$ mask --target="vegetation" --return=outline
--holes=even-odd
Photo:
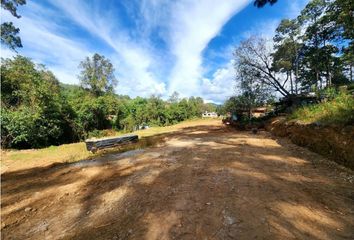
[[[273,102],[275,98],[282,97],[290,99],[297,95],[315,92],[331,91],[341,85],[353,83],[354,52],[352,11],[354,7],[351,0],[311,0],[296,19],[283,19],[277,28],[273,41],[258,37],[251,37],[242,42],[235,48],[234,57],[236,76],[239,94],[228,99],[222,108],[204,102],[201,97],[179,98],[178,93],[173,93],[167,101],[158,96],[151,96],[147,98],[138,97],[132,98],[115,94],[114,89],[117,85],[117,80],[114,74],[115,69],[110,60],[98,54],[86,58],[79,64],[80,74],[80,86],[61,84],[52,73],[43,66],[34,64],[31,59],[20,56],[1,60],[1,83],[2,87],[1,104],[1,146],[8,148],[37,148],[75,142],[94,136],[101,137],[116,131],[130,132],[148,126],[166,126],[190,119],[200,117],[203,111],[216,111],[220,114],[240,109],[250,117],[253,108]],[[341,96],[338,100],[343,106],[334,107],[329,102],[297,111],[315,112],[322,108],[330,109],[322,112],[321,121],[329,122],[329,116],[338,119],[340,115],[345,118],[340,122],[346,122],[351,119],[347,112],[352,109],[350,97]],[[8,35],[2,33],[2,42],[14,49],[22,44],[16,34],[20,31],[11,25],[8,26],[16,31],[10,31]],[[21,17],[16,13],[17,6],[26,4],[26,0],[3,0],[0,5],[15,17]],[[258,7],[276,1],[256,1]],[[303,112],[303,118],[309,118],[308,114]]]
[[[51,144],[57,144],[69,141],[72,139],[74,129],[73,124],[73,112],[67,104],[60,91],[59,83],[52,73],[41,66],[37,66],[25,57],[18,56],[12,60],[8,59],[1,61],[1,80],[2,90],[1,99],[2,103],[1,108],[1,136],[2,146],[23,148],[32,147],[39,147]]]
[[[338,125],[349,125],[354,123],[354,98],[350,95],[346,93],[341,93],[333,99],[329,101],[324,102],[317,104],[302,107],[293,112],[289,119],[294,119],[302,121],[308,123],[317,123],[327,125],[335,124]]]
[[[1,24],[1,43],[13,50],[17,48],[21,48],[22,46],[21,38],[18,35],[20,31],[20,29],[15,27],[12,22],[5,22]],[[26,0],[1,0],[1,8],[2,8],[10,12],[14,17],[18,18],[22,17],[17,13],[17,7],[20,5],[24,5],[26,4]]]
[[[346,0],[311,0],[296,19],[283,19],[277,28],[273,40],[253,36],[243,41],[235,48],[234,56],[236,80],[240,90],[238,94],[227,101],[224,107],[224,111],[234,112],[236,108],[249,110],[275,98],[292,99],[296,96],[325,91],[329,92],[341,85],[349,85],[353,82],[354,54],[354,33],[352,13],[354,9],[354,1]],[[277,1],[256,1],[255,5],[261,7],[268,3],[272,4]],[[330,104],[325,103],[312,109],[319,109]],[[345,109],[339,108],[334,111],[342,111],[346,117]],[[328,116],[339,117],[338,113],[332,113]],[[349,100],[345,103],[352,104]]]
[[[111,62],[103,56],[96,53],[92,56],[91,60],[88,56],[84,61],[81,62],[79,66],[82,71],[79,77],[81,82],[81,86],[89,90],[93,95],[97,96],[101,96],[108,92],[111,93],[113,92],[114,88],[117,84],[117,81],[114,75],[114,68]]]
[[[263,7],[264,6],[269,3],[271,5],[272,5],[278,1],[276,0],[255,0],[254,3],[254,5],[258,7],[259,8]]]
[[[168,101],[164,101],[158,95],[147,98],[138,97],[134,99],[114,94],[113,89],[116,84],[116,80],[113,74],[113,65],[103,56],[96,54],[91,58],[87,58],[79,65],[82,71],[80,76],[81,86],[60,84],[54,75],[42,65],[36,65],[29,59],[18,55],[12,59],[1,59],[2,104],[1,109],[1,143],[4,148],[36,148],[79,141],[91,136],[103,136],[110,132],[100,130],[111,129],[119,131],[132,131],[144,126],[165,126],[177,123],[188,119],[200,117],[202,112],[207,110],[215,111],[214,105],[204,103],[202,98],[194,97],[179,99],[175,92]]]
[[[45,148],[40,149],[22,150],[13,150],[7,151],[2,153],[2,164],[6,166],[12,165],[14,161],[21,161],[21,164],[14,164],[22,168],[31,167],[38,165],[43,165],[55,163],[71,162],[75,162],[84,159],[101,154],[100,152],[94,154],[86,150],[85,142],[78,142],[80,143],[63,144],[59,146],[52,146]],[[211,119],[196,119],[192,120],[188,120],[174,125],[162,127],[152,127],[148,129],[135,131],[134,134],[138,134],[139,138],[148,137],[152,137],[157,136],[160,134],[171,133],[179,130],[183,128],[202,125],[215,120]],[[126,146],[121,150],[125,150],[136,147],[140,145],[134,146]],[[118,135],[122,134],[122,132],[111,131],[110,134]],[[110,150],[106,150],[103,152],[110,151],[117,151],[117,149]]]

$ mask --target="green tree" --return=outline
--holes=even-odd
[[[345,40],[349,43],[341,48],[343,54],[341,59],[345,65],[345,69],[348,73],[350,81],[354,81],[353,77],[354,59],[354,19],[353,15],[354,9],[354,2],[351,0],[336,0],[331,2],[327,10],[326,14],[330,19],[336,29],[340,34],[335,35],[338,42]]]
[[[100,90],[100,94],[93,94],[91,88],[83,88],[79,86],[59,83],[54,74],[46,69],[44,65],[36,65],[28,58],[17,55],[14,59],[1,59],[1,83],[2,87],[1,102],[1,143],[3,147],[26,148],[35,148],[82,140],[88,137],[94,132],[99,134],[101,130],[113,127],[118,130],[132,131],[145,124],[163,126],[195,117],[200,117],[201,111],[215,109],[214,105],[204,103],[202,98],[191,97],[179,100],[176,93],[171,101],[164,101],[158,96],[152,96],[148,98],[137,97],[133,99],[115,94],[111,91]]]
[[[179,93],[175,91],[174,91],[170,97],[169,96],[168,102],[173,103],[177,103],[179,100]]]
[[[152,95],[151,97],[147,99],[146,109],[145,109],[147,121],[146,123],[157,126],[165,125],[166,121],[165,108],[165,104],[163,100],[158,96]]]
[[[12,22],[5,22],[1,24],[1,43],[13,50],[17,48],[22,48],[22,44],[21,39],[18,35],[20,31],[20,29],[15,27]],[[17,14],[17,6],[26,4],[26,0],[1,0],[1,7],[4,9],[9,11],[14,17],[18,18],[22,17],[21,16]]]
[[[140,125],[147,124],[148,120],[148,117],[146,111],[147,101],[148,103],[147,99],[141,97],[137,97],[128,102],[128,106],[127,104],[128,112],[124,120],[123,121],[124,129],[130,131],[137,129]]]
[[[236,112],[239,107],[239,97],[233,96],[229,98],[228,98],[223,105],[223,111],[226,113],[232,113]]]
[[[108,128],[110,124],[108,118],[109,113],[108,112],[108,107],[106,103],[105,98],[101,96],[97,98],[94,97],[86,96],[86,98],[80,100],[83,103],[79,104],[73,105],[73,109],[75,110],[77,117],[77,123],[83,131],[84,137],[86,136],[88,132],[96,129],[101,130]]]
[[[22,56],[18,56],[13,59],[1,59],[1,89],[2,93],[1,96],[2,104],[8,107],[12,106],[17,107],[22,104],[31,105],[35,100],[35,95],[33,94],[37,85],[38,85],[40,80],[40,76],[39,72],[35,68],[35,64],[29,59]]]
[[[60,93],[59,83],[55,76],[43,66],[37,66],[29,59],[21,56],[17,56],[13,59],[2,59],[1,64],[1,72],[2,94],[1,98],[2,104],[1,108],[2,118],[2,130],[1,135],[2,141],[2,145],[6,147],[15,147],[22,148],[47,146],[51,144],[57,144],[73,140],[67,136],[72,135],[72,112],[63,99]]]
[[[115,129],[120,130],[124,129],[124,120],[129,114],[129,110],[127,104],[128,104],[127,101],[123,100],[121,100],[118,102],[117,109],[114,119],[113,118],[114,123],[113,125]]]
[[[287,77],[287,80],[290,80],[290,93],[298,92],[297,88],[299,80],[299,60],[303,44],[300,41],[300,27],[298,21],[295,19],[292,20],[288,19],[283,19],[280,23],[276,30],[276,33],[273,39],[275,44],[275,51],[273,55],[273,67],[276,71],[280,71],[285,73]]]
[[[100,96],[107,92],[113,92],[114,88],[117,84],[117,81],[114,75],[114,69],[113,65],[110,60],[99,54],[95,53],[91,59],[88,57],[80,63],[79,67],[81,71],[79,78],[81,83],[81,86],[88,89],[96,96]]]
[[[189,104],[188,100],[185,98],[183,98],[178,104],[178,121],[182,121],[188,119],[192,117],[191,110],[192,110],[190,105]]]
[[[328,42],[328,34],[326,34],[326,23],[323,18],[324,13],[328,4],[328,0],[311,0],[305,7],[298,18],[299,22],[303,25],[307,25],[304,37],[306,48],[304,60],[304,65],[308,67],[302,70],[304,70],[303,74],[305,79],[307,79],[306,85],[311,85],[312,82],[320,89],[324,86],[323,81],[321,75],[324,65],[328,65],[328,63],[322,63],[329,58],[328,54],[332,54],[327,50],[321,48],[322,44],[324,48]]]
[[[352,43],[354,40],[354,27],[353,29],[354,23],[353,13],[354,11],[354,2],[351,0],[335,0],[330,3],[326,13],[331,19],[331,20],[335,22],[337,28],[341,29],[342,34],[341,36],[345,39],[349,40]]]
[[[250,119],[252,115],[252,109],[260,106],[264,105],[269,98],[270,94],[269,86],[263,82],[258,80],[258,76],[254,74],[250,74],[248,68],[244,68],[241,64],[236,70],[236,79],[238,86],[240,90],[240,94],[237,96],[237,100],[238,108],[248,112],[248,118]]]
[[[192,117],[199,117],[201,116],[203,112],[208,111],[212,111],[208,105],[204,104],[204,102],[202,98],[200,97],[193,97],[193,96],[188,99],[188,102],[191,108],[191,113]]]

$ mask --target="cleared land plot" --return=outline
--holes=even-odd
[[[160,143],[155,146],[123,153],[109,153],[95,157],[91,160],[58,164],[54,166],[40,166],[5,172],[2,176],[2,239],[264,239],[354,239],[354,193],[353,174],[317,155],[294,145],[283,139],[273,139],[266,131],[255,135],[226,128],[217,121],[205,121],[199,126],[187,126],[159,136]]]
[[[103,151],[93,154],[87,150],[84,142],[80,142],[78,143],[65,144],[58,146],[53,146],[41,149],[17,150],[11,150],[1,151],[1,173],[8,171],[13,171],[35,167],[39,167],[48,166],[54,163],[64,163],[80,161],[80,160],[97,157],[108,152],[117,152],[122,151],[117,148]],[[157,136],[161,134],[174,132],[184,128],[206,124],[217,124],[221,120],[213,119],[198,119],[194,120],[190,120],[179,123],[178,124],[165,127],[152,127],[148,129],[136,131],[131,134],[138,134],[140,139],[146,137]],[[119,136],[126,133],[116,132],[112,130],[111,132],[111,136]],[[125,147],[121,150],[125,150],[130,147]]]

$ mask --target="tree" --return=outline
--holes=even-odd
[[[324,69],[325,65],[327,69],[327,81],[329,81],[329,58],[331,53],[328,48],[325,50],[327,42],[328,44],[330,31],[326,27],[326,21],[323,16],[327,5],[328,0],[311,0],[305,7],[298,18],[300,24],[307,26],[304,36],[305,45],[305,49],[304,66],[307,66],[307,69],[302,69],[304,70],[303,75],[307,80],[306,84],[314,83],[320,90],[324,86],[321,74]],[[320,49],[322,45],[323,49]]]
[[[84,137],[90,131],[97,129],[97,130],[101,130],[105,129],[109,127],[109,121],[107,117],[109,115],[107,103],[105,96],[95,97],[87,96],[83,99],[80,99],[80,103],[73,105],[75,111],[77,116],[77,123],[82,130]]]
[[[81,86],[88,89],[96,96],[100,96],[107,92],[113,92],[114,88],[117,84],[117,81],[114,75],[114,68],[112,64],[109,59],[107,59],[103,56],[95,53],[91,59],[88,57],[80,63],[79,67],[81,71],[79,78],[81,83]]]
[[[353,82],[354,80],[353,76],[354,64],[354,45],[353,43],[347,47],[343,48],[343,52],[342,59],[343,63],[347,66],[345,68],[344,66],[344,71],[348,72],[349,77],[349,81]]]
[[[238,97],[234,96],[233,96],[229,98],[228,98],[223,105],[223,111],[226,113],[232,113],[236,112],[239,106]]]
[[[200,97],[193,97],[193,96],[188,99],[188,102],[191,107],[191,115],[195,117],[197,117],[201,116],[202,113],[206,111],[212,111],[208,105],[204,103],[203,99]]]
[[[354,2],[350,0],[311,0],[305,7],[296,19],[283,19],[277,28],[272,43],[261,38],[252,37],[244,41],[236,48],[234,53],[235,59],[235,67],[238,73],[243,73],[243,78],[248,79],[246,82],[252,81],[252,85],[255,83],[262,83],[272,88],[283,96],[294,99],[292,95],[298,92],[298,87],[301,87],[301,92],[312,91],[317,91],[320,93],[325,88],[342,84],[347,84],[353,81],[354,59],[354,30],[353,26],[354,22],[353,14],[354,8]],[[255,5],[261,7],[268,3],[272,4],[275,2],[268,0],[255,1]],[[243,94],[239,96],[238,101],[252,98],[249,90],[245,95],[243,90]]]
[[[99,94],[92,94],[92,87],[85,88],[78,86],[59,83],[53,73],[46,69],[44,65],[34,64],[31,59],[18,55],[12,59],[1,59],[1,84],[2,88],[1,101],[1,143],[2,147],[21,148],[37,148],[82,140],[90,136],[103,136],[101,130],[112,128],[120,130],[132,131],[145,124],[163,126],[179,122],[194,117],[200,117],[201,112],[206,109],[214,109],[213,105],[204,103],[202,98],[196,97],[185,98],[179,101],[177,94],[173,94],[171,101],[164,101],[158,95],[147,98],[138,97],[131,99],[127,96],[121,96],[106,90],[107,87],[99,89]],[[90,66],[97,67],[101,62],[89,61]],[[90,69],[97,81],[97,71]]]
[[[276,72],[272,65],[273,65],[272,49],[270,48],[269,43],[266,39],[255,37],[250,38],[241,42],[239,46],[235,49],[234,53],[235,63],[235,67],[236,71],[239,71],[262,84],[266,85],[272,88],[279,93],[284,96],[288,96],[291,94],[287,89],[286,83],[288,82],[289,76],[285,77],[280,74]]]
[[[1,59],[1,92],[2,90],[1,98],[2,104],[7,107],[17,107],[23,104],[29,105],[33,105],[36,101],[34,92],[35,92],[40,80],[40,75],[36,68],[35,64],[28,58],[19,55],[12,59]]]
[[[140,97],[136,97],[129,102],[128,107],[128,113],[126,117],[123,121],[124,129],[129,130],[133,130],[137,128],[139,126],[147,123],[148,122],[148,118],[146,113],[147,99]]]
[[[179,93],[175,91],[174,91],[170,97],[169,96],[168,102],[173,103],[177,103],[179,100]]]
[[[300,41],[300,27],[298,21],[295,19],[292,20],[288,19],[283,19],[280,23],[276,30],[276,33],[273,39],[275,46],[275,51],[273,55],[273,67],[276,71],[280,71],[285,73],[290,79],[290,93],[298,92],[297,86],[299,81],[299,76],[298,72],[299,66],[299,60],[301,52],[303,45]],[[294,74],[295,79],[292,78]]]
[[[346,39],[352,42],[354,41],[354,27],[353,29],[354,23],[353,13],[354,11],[354,2],[351,0],[335,0],[330,3],[327,9],[326,15],[327,14],[335,23],[337,28],[341,29],[342,34],[341,36],[345,39]]]
[[[5,45],[11,49],[14,50],[17,48],[22,48],[22,43],[20,38],[18,35],[20,31],[20,29],[15,27],[12,22],[5,22],[1,24],[1,43]],[[22,17],[21,16],[17,14],[17,6],[26,4],[26,0],[1,0],[1,7],[4,9],[9,11],[14,17],[18,18]]]
[[[252,119],[252,112],[255,108],[263,106],[268,103],[274,98],[271,91],[270,87],[257,79],[256,75],[250,74],[247,72],[247,68],[241,68],[239,69],[236,68],[236,75],[235,79],[239,90],[238,94],[227,99],[221,108],[217,107],[216,111],[221,115],[227,113],[232,113],[232,118],[236,117],[238,121],[239,120],[243,121]]]
[[[259,8],[263,7],[264,6],[269,3],[271,5],[275,4],[277,1],[278,0],[255,0],[254,5],[258,7]]]
[[[148,119],[146,123],[148,123],[152,125],[157,125],[157,126],[161,125],[165,125],[166,121],[165,110],[165,104],[163,100],[158,96],[152,95],[147,100],[146,108],[144,110],[146,113],[147,119]]]
[[[336,34],[336,40],[341,42],[344,38],[348,43],[348,44],[342,47],[342,51],[343,55],[341,59],[346,66],[344,70],[348,72],[350,82],[353,81],[354,55],[354,19],[353,15],[354,9],[354,2],[351,0],[335,0],[329,4],[326,14],[334,24],[334,26],[340,34]]]
[[[235,78],[237,82],[239,88],[241,92],[236,99],[237,105],[237,109],[241,109],[248,112],[248,118],[250,119],[252,115],[252,109],[260,106],[264,105],[270,95],[269,87],[263,82],[258,80],[258,76],[254,74],[249,74],[249,68],[245,67],[241,65],[236,65],[236,76]]]
[[[126,100],[122,99],[119,100],[118,103],[116,107],[116,112],[115,116],[113,120],[113,125],[116,130],[120,130],[124,129],[124,120],[129,114],[128,103]]]
[[[71,141],[75,138],[72,132],[72,111],[61,95],[58,81],[53,74],[42,66],[35,65],[30,59],[21,56],[17,56],[13,59],[1,60],[1,74],[2,92],[1,99],[2,103],[1,110],[1,137],[2,145],[6,147],[28,148],[29,147],[39,147]]]

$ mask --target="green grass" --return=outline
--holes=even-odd
[[[342,93],[333,99],[333,100],[300,108],[296,110],[290,115],[289,119],[293,119],[307,123],[312,123],[316,122],[325,125],[352,125],[354,122],[354,97],[348,94]]]

